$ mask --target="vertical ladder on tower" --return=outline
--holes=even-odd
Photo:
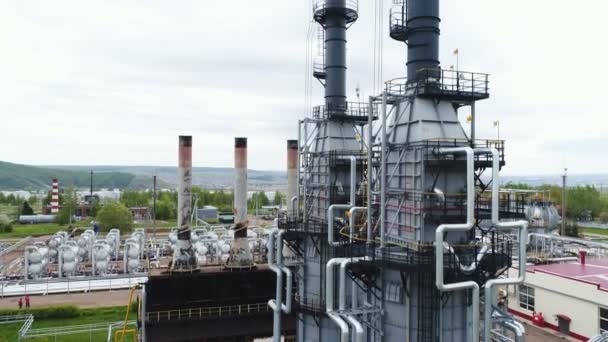
[[[319,25],[317,28],[316,36],[317,44],[317,54],[313,62],[313,76],[320,81],[326,79],[325,62],[325,31],[323,27]]]

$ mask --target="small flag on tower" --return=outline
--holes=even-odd
[[[458,55],[459,54],[459,50],[457,47],[453,52],[453,54]]]
[[[493,122],[493,126],[496,127],[499,125],[499,121],[498,120]]]

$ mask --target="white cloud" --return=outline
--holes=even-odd
[[[125,164],[174,165],[178,133],[193,133],[195,165],[231,166],[233,136],[249,136],[251,167],[259,169],[283,169],[285,165],[285,139],[296,137],[297,120],[304,113],[304,66],[310,1],[277,0],[189,1],[170,3],[163,1],[102,1],[90,2],[62,0],[47,2],[4,1],[0,7],[0,115],[2,119],[0,139],[0,160],[37,164]],[[556,173],[566,164],[573,173],[608,172],[608,158],[603,158],[605,125],[604,80],[608,79],[608,68],[601,64],[608,59],[603,23],[608,4],[602,0],[588,0],[583,3],[542,0],[530,1],[442,0],[441,58],[444,65],[455,64],[452,48],[459,47],[461,69],[491,73],[491,98],[478,105],[479,137],[495,137],[494,120],[501,120],[501,136],[507,139],[508,164],[505,174]],[[360,19],[349,31],[349,96],[359,83],[364,96],[371,94],[373,71],[373,1],[360,0]],[[384,79],[404,76],[406,47],[385,37]],[[322,89],[315,84],[314,103],[322,102]],[[391,2],[384,0],[387,11]]]

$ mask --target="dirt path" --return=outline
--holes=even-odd
[[[59,305],[74,305],[82,308],[105,307],[110,307],[127,305],[130,290],[116,290],[112,291],[99,291],[87,293],[60,294],[44,295],[30,295],[32,307],[39,307]],[[0,309],[11,309],[18,308],[18,297],[11,297],[7,298],[0,298]],[[139,295],[139,290],[133,296]]]

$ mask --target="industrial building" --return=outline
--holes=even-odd
[[[310,116],[298,122],[297,140],[287,140],[288,208],[279,213],[274,226],[267,229],[251,226],[247,209],[248,179],[248,139],[240,136],[234,139],[234,207],[230,224],[198,227],[196,216],[218,215],[217,210],[192,213],[192,136],[178,136],[178,223],[168,236],[153,236],[140,229],[125,237],[113,230],[103,237],[87,230],[75,240],[62,234],[25,248],[22,274],[24,279],[92,277],[95,282],[135,275],[143,291],[137,331],[141,341],[181,341],[204,340],[245,341],[272,336],[273,342],[294,338],[298,341],[387,341],[433,342],[438,341],[525,341],[525,327],[513,316],[527,317],[542,305],[548,314],[565,314],[552,307],[560,295],[576,298],[581,313],[591,308],[590,298],[573,292],[594,286],[601,296],[592,309],[599,313],[593,324],[572,317],[572,331],[585,337],[602,326],[605,274],[603,264],[589,263],[576,270],[567,265],[528,265],[532,249],[536,261],[572,260],[562,245],[550,242],[539,232],[529,247],[528,219],[539,229],[555,225],[560,219],[550,202],[531,202],[526,192],[499,191],[500,170],[507,162],[504,140],[484,140],[476,135],[476,102],[490,98],[488,74],[441,68],[439,57],[439,0],[394,0],[389,19],[390,37],[404,44],[404,59],[390,62],[407,64],[406,77],[386,81],[382,90],[361,102],[348,101],[346,91],[348,30],[360,18],[357,0],[314,0],[312,17],[320,29],[321,57],[311,72],[324,88],[324,103],[312,108]],[[510,288],[509,311],[502,306],[499,289]],[[457,118],[463,108],[472,114],[467,130]],[[545,285],[548,276],[557,277],[558,288]]]

